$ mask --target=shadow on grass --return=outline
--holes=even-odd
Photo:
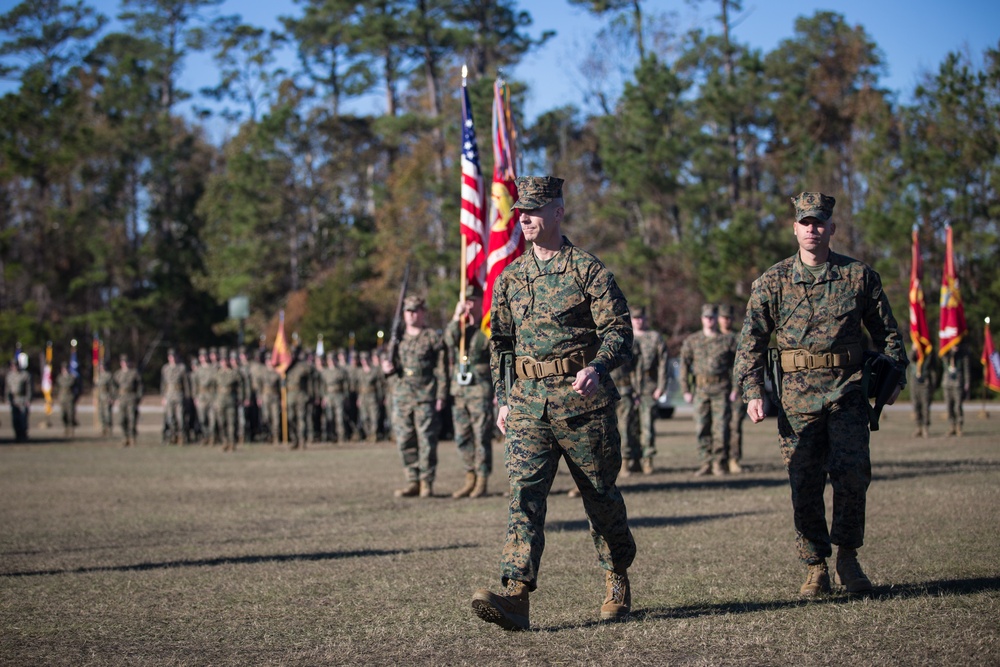
[[[788,486],[788,478],[763,478],[746,475],[734,476],[727,476],[700,478],[676,482],[657,482],[649,481],[630,484],[626,482],[619,484],[619,489],[625,494],[671,491],[706,490],[721,489],[742,490]]]
[[[761,514],[774,513],[772,512],[739,512],[737,513],[725,513],[684,516],[662,517],[630,517],[628,523],[631,528],[653,528],[685,525]],[[558,521],[546,522],[546,532],[558,531],[590,531],[588,520],[573,520],[571,521]]]
[[[909,479],[919,477],[953,474],[996,471],[1000,469],[1000,461],[990,460],[961,459],[957,460],[923,461],[881,461],[873,464],[873,481],[881,480],[885,481]]]
[[[636,609],[631,616],[632,621],[689,619],[698,617],[776,611],[813,605],[837,605],[857,601],[859,597],[840,592],[826,597],[814,600],[789,599],[766,602],[726,602],[708,605],[691,605],[676,607],[653,607]],[[1000,590],[1000,577],[979,577],[970,579],[944,580],[898,585],[878,586],[868,598],[875,602],[949,595],[966,595]],[[541,632],[553,632],[607,625],[609,621],[592,620],[581,623],[572,623],[532,629]]]
[[[242,556],[140,563],[131,565],[81,567],[75,568],[0,573],[0,578],[6,578],[68,574],[82,574],[100,572],[129,572],[188,567],[205,567],[225,565],[240,565],[270,562],[292,562],[338,560],[342,559],[402,555],[414,553],[445,551],[459,549],[477,548],[477,544],[455,544],[444,546],[435,546],[406,549],[371,549],[300,554],[253,555]]]

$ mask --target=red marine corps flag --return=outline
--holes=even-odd
[[[484,288],[486,274],[486,249],[488,241],[485,213],[484,181],[480,163],[478,147],[466,83],[467,68],[463,65],[461,94],[462,100],[461,202],[460,224],[463,252],[465,276],[465,285],[474,285],[479,288]]]
[[[985,328],[984,335],[985,337],[983,354],[981,360],[984,366],[984,383],[987,388],[996,392],[1000,392],[1000,353],[994,349],[989,326],[990,318],[985,319]]]
[[[487,273],[483,299],[483,314],[482,329],[488,336],[490,332],[490,314],[493,286],[496,279],[505,268],[524,252],[524,237],[513,204],[517,196],[516,184],[515,145],[516,134],[509,108],[508,91],[505,82],[498,78],[494,85],[494,99],[492,125],[494,162],[493,181],[491,191],[489,251],[487,258]]]
[[[967,333],[966,321],[953,256],[952,228],[949,224],[946,228],[946,253],[944,271],[940,296],[939,356],[943,357],[954,347],[958,345]]]
[[[917,373],[919,377],[925,359],[932,349],[929,329],[926,318],[925,299],[921,284],[922,276],[922,263],[919,246],[917,226],[914,225],[912,233],[912,251],[911,272],[909,292],[909,314],[911,343],[917,355]]]

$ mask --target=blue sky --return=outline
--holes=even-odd
[[[889,72],[882,85],[899,93],[899,100],[906,103],[922,72],[933,72],[948,52],[967,50],[977,62],[987,47],[997,47],[1000,37],[1000,0],[843,0],[819,2],[808,0],[743,0],[744,10],[736,15],[733,39],[768,52],[792,34],[795,18],[824,9],[841,13],[850,25],[861,24],[885,54]],[[557,30],[557,36],[528,57],[509,76],[530,84],[530,92],[524,111],[529,119],[539,113],[569,103],[584,107],[583,91],[589,86],[579,67],[580,54],[590,50],[603,21],[595,19],[582,9],[570,6],[565,0],[521,0],[520,6],[531,13],[535,21],[529,32],[537,35],[544,30]],[[719,0],[643,0],[643,10],[648,15],[672,13],[678,32],[698,27],[717,32],[717,24],[712,18],[719,10]],[[226,0],[220,12],[241,14],[247,23],[278,29],[277,16],[298,14],[299,7],[290,0],[253,1]],[[211,62],[205,55],[188,61],[180,84],[189,90],[216,83]],[[119,0],[90,0],[90,4],[112,17],[118,12]],[[17,3],[13,0],[0,0],[0,11],[6,11]],[[382,98],[379,93],[369,102],[377,113]],[[613,59],[614,45],[605,46],[609,59]],[[290,55],[285,62],[295,66]]]

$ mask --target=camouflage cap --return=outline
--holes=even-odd
[[[796,223],[808,217],[812,217],[823,222],[830,220],[836,201],[834,197],[828,196],[818,192],[802,192],[797,196],[790,199],[795,207]]]
[[[633,312],[632,310],[631,316],[633,319],[638,318],[647,319],[647,311],[645,307],[637,307]]]
[[[176,350],[173,348],[168,348],[167,352],[167,356],[177,356],[176,354]]]
[[[562,187],[564,180],[556,177],[548,176],[526,176],[520,177],[515,180],[519,197],[513,207],[522,210],[533,210],[543,207],[554,199],[562,197]]]
[[[206,356],[208,355],[208,351],[206,348],[202,347],[201,349],[200,347],[198,352],[199,356]]]
[[[120,362],[128,362],[129,358],[127,354],[121,354],[119,358]]]
[[[733,319],[735,310],[733,306],[729,304],[720,304],[718,308],[718,316],[723,317],[729,319]]]
[[[707,303],[702,305],[701,312],[701,317],[713,317],[717,316],[717,307],[713,304]]]
[[[404,310],[409,311],[417,311],[425,309],[425,301],[422,297],[414,296],[407,296],[404,300]]]

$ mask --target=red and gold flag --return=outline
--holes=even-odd
[[[292,358],[285,334],[284,327],[284,313],[282,310],[279,315],[279,326],[272,351],[270,363],[282,376],[292,363]]]
[[[984,333],[984,348],[981,360],[984,366],[984,383],[987,388],[996,392],[1000,392],[1000,353],[994,349],[991,334],[989,327],[989,318],[987,318]]]
[[[955,268],[953,253],[952,228],[949,224],[946,228],[946,255],[940,297],[939,356],[943,357],[949,351],[960,343],[967,332],[967,328],[963,305],[960,294],[958,278]]]
[[[915,224],[912,233],[912,250],[911,271],[909,293],[909,308],[910,336],[912,344],[917,356],[917,373],[919,377],[925,359],[932,349],[929,329],[926,317],[926,308],[924,294],[922,288],[922,261],[919,248],[918,232]]]
[[[517,196],[515,181],[516,175],[516,134],[509,106],[509,92],[505,82],[498,78],[494,85],[494,96],[492,128],[494,160],[493,181],[491,190],[489,251],[487,256],[486,281],[484,292],[482,330],[489,336],[493,285],[502,271],[524,252],[524,239],[514,206]]]
[[[466,283],[480,288],[484,287],[486,275],[486,249],[489,238],[486,225],[484,182],[474,124],[466,85],[465,68],[463,68],[463,83],[461,91],[462,103],[461,196],[460,230],[464,240],[465,254],[464,262]]]

